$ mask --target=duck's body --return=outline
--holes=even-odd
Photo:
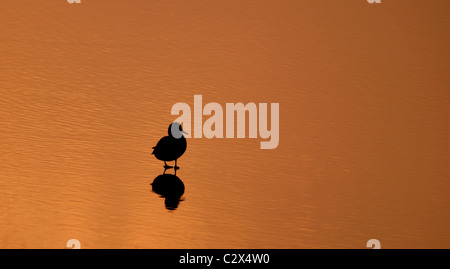
[[[183,155],[186,150],[187,146],[187,143],[185,138],[183,137],[178,139],[168,136],[162,138],[161,139],[157,144],[154,148],[153,146],[154,151],[151,153],[154,154],[157,159],[164,161],[172,161],[176,160]]]
[[[175,161],[175,167],[177,167],[176,164],[177,159],[181,157],[185,152],[187,147],[187,143],[186,139],[183,135],[184,132],[181,127],[180,123],[174,123],[169,126],[168,134],[170,135],[161,138],[157,144],[153,149],[154,149],[152,153],[156,158],[165,162],[170,161]],[[164,166],[167,166],[166,162]]]

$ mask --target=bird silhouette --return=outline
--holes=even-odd
[[[181,157],[185,152],[187,147],[187,143],[186,138],[182,135],[187,133],[183,131],[181,124],[175,122],[170,124],[168,130],[168,136],[161,138],[157,144],[153,149],[154,149],[152,153],[158,159],[164,161],[164,169],[172,168],[172,166],[168,166],[166,162],[169,161],[175,161],[175,170],[180,168],[177,165],[177,159]]]

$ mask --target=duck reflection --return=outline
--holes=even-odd
[[[157,176],[154,180],[152,184],[152,189],[155,193],[160,195],[160,196],[165,198],[165,205],[168,210],[175,210],[183,199],[180,198],[184,194],[185,188],[184,184],[181,180],[176,174],[166,174],[166,168],[163,174]]]

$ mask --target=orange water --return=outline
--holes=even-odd
[[[1,0],[0,9],[0,248],[64,248],[68,239],[79,239],[82,248],[364,248],[368,239],[379,239],[383,248],[450,248],[450,172],[449,168],[450,58],[449,44],[450,22],[448,1],[388,1],[371,5],[364,0],[330,1],[168,1],[82,0],[81,4],[69,4],[63,0],[39,1]],[[167,134],[168,124],[177,117],[169,115],[172,105],[178,102],[193,104],[194,94],[203,94],[203,103],[217,102],[224,107],[227,102],[280,103],[280,145],[274,150],[259,150],[260,139],[189,139],[187,151],[179,161],[180,169],[177,174],[187,188],[176,211],[166,210],[163,199],[153,192],[150,183],[163,172],[162,163],[149,154],[159,138]]]

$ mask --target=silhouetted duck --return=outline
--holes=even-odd
[[[158,159],[164,161],[165,168],[173,168],[167,165],[165,161],[175,161],[175,169],[178,169],[177,163],[177,159],[183,155],[186,150],[187,146],[186,138],[182,135],[187,133],[182,130],[182,127],[179,123],[175,122],[170,124],[168,130],[168,136],[161,138],[155,147],[153,147],[154,151],[152,153]]]

